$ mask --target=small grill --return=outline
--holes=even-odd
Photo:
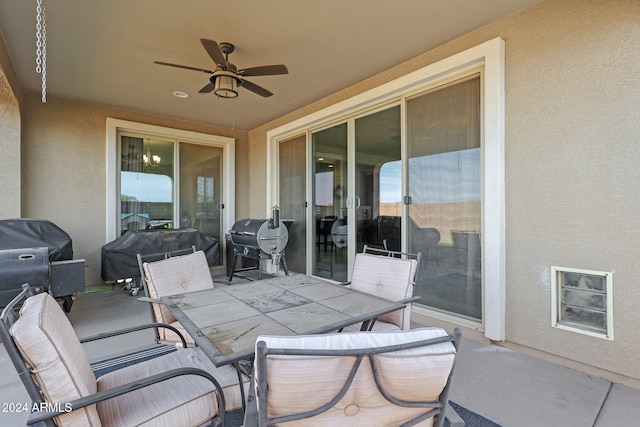
[[[73,252],[72,241],[69,235],[50,221],[35,219],[20,218],[16,219],[0,220],[0,308],[5,306],[20,292],[22,283],[29,283],[36,292],[47,292],[57,299],[62,301],[63,308],[66,312],[70,311],[75,295],[85,290],[85,259],[73,259]]]
[[[285,225],[279,219],[279,211],[276,207],[273,211],[273,216],[269,219],[244,219],[237,221],[229,232],[233,245],[233,250],[234,254],[229,279],[231,281],[235,271],[235,267],[238,256],[258,261],[258,277],[261,279],[262,261],[271,259],[272,264],[279,266],[282,262],[285,274],[289,275],[284,254],[284,250],[288,242],[288,231]]]

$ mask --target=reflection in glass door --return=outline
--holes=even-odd
[[[204,234],[212,237],[221,242],[222,232],[222,212],[223,206],[222,201],[222,167],[223,149],[219,147],[184,143],[180,143],[179,147],[180,151],[180,189],[179,193],[180,207],[180,228],[195,228]],[[222,265],[223,257],[219,256],[218,265]]]
[[[407,101],[408,175],[408,193],[410,197],[408,228],[409,248],[411,252],[422,251],[423,257],[415,293],[423,297],[419,303],[436,310],[478,321],[482,321],[481,226],[481,165],[480,130],[480,79],[478,75],[468,79],[416,97]]]
[[[174,167],[173,142],[122,135],[121,139],[120,196],[120,229],[122,234],[129,230],[133,231],[157,228],[174,228],[174,205],[173,201],[174,185]]]
[[[306,273],[306,160],[306,135],[282,141],[278,145],[279,173],[279,197],[280,219],[288,227],[288,241],[285,252],[286,259],[289,271],[301,273]]]
[[[347,124],[344,123],[312,134],[312,147],[313,161],[312,182],[313,236],[315,236],[315,249],[313,253],[313,275],[328,278],[338,281],[346,281],[348,276],[348,239],[347,206],[348,188],[347,165]]]
[[[400,107],[396,106],[355,120],[355,199],[354,203],[357,247],[355,252],[361,252],[364,245],[397,251],[401,250],[402,185],[401,168]]]

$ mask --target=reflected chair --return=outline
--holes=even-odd
[[[210,422],[224,424],[225,410],[241,407],[241,395],[235,370],[231,367],[217,368],[199,348],[179,349],[169,354],[113,371],[98,378],[95,377],[82,346],[83,342],[93,341],[147,328],[154,325],[143,325],[79,340],[71,324],[57,302],[47,292],[35,295],[27,284],[23,290],[3,311],[0,317],[0,337],[32,402],[27,425],[64,426],[121,426],[146,425],[196,426]],[[22,305],[20,311],[15,308]]]
[[[438,327],[396,332],[366,332],[355,334],[337,334],[302,336],[262,336],[257,339],[254,372],[255,387],[249,397],[248,409],[245,418],[245,427],[256,425],[263,427],[272,425],[287,426],[387,426],[412,425],[441,427],[450,408],[448,402],[454,368],[462,332],[457,328],[451,336]]]
[[[455,260],[459,266],[462,266],[468,273],[473,274],[480,271],[481,265],[481,244],[480,233],[473,231],[450,230],[453,244]]]
[[[371,294],[387,299],[405,303],[405,309],[386,314],[377,318],[369,329],[376,331],[409,330],[412,302],[421,298],[413,296],[415,283],[418,273],[422,256],[422,252],[414,253],[407,253],[371,248],[365,245],[362,253],[356,254],[351,282],[347,284],[353,289]],[[356,331],[358,327],[345,327],[343,331]]]
[[[186,255],[174,256],[152,262],[144,262],[145,256],[138,257],[142,268],[143,284],[145,288],[145,293],[149,298],[156,299],[166,296],[214,288],[212,276],[204,252],[200,250]],[[190,345],[194,345],[194,340],[163,304],[152,302],[153,316],[154,321],[171,325],[180,331]],[[158,330],[158,339],[162,342],[179,342],[178,338],[172,330]]]

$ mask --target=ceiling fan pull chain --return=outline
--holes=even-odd
[[[41,74],[42,76],[42,102],[46,104],[46,9],[45,0],[37,0],[36,35],[36,73]]]
[[[42,28],[42,0],[37,0],[37,5],[36,10],[37,8],[36,25],[36,73],[41,74],[41,50]]]

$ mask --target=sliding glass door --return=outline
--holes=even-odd
[[[180,161],[179,198],[180,202],[179,221],[181,228],[195,228],[204,234],[215,238],[220,242],[224,235],[222,231],[222,211],[224,207],[222,200],[222,168],[223,148],[183,143],[179,143]],[[222,255],[219,260],[222,264]]]
[[[279,177],[279,198],[280,218],[288,228],[288,242],[285,252],[285,256],[290,272],[305,273],[307,260],[306,235],[307,230],[306,219],[307,210],[306,193],[306,135],[302,135],[278,143]]]
[[[313,217],[312,224],[315,243],[312,273],[318,276],[332,279],[338,281],[346,281],[348,277],[349,229],[347,199],[349,195],[348,165],[347,158],[347,123],[343,123],[317,132],[312,134],[312,209]]]
[[[223,147],[130,135],[120,135],[120,142],[120,234],[130,231],[157,229],[193,228],[222,242],[224,225],[223,216],[224,203],[223,192]],[[224,257],[219,256],[219,265],[223,265]]]
[[[421,297],[420,304],[434,310],[482,322],[481,219],[482,205],[480,102],[480,75],[475,75],[405,99],[406,149],[402,150],[402,105],[398,105],[350,118],[338,124],[310,133],[311,163],[307,179],[311,181],[310,210],[306,217],[309,228],[307,250],[312,249],[311,274],[339,281],[349,280],[355,254],[361,252],[364,245],[396,251],[421,252],[423,256],[415,291]],[[298,215],[290,203],[297,205],[302,219],[302,152],[290,153],[286,143],[280,143],[280,196],[285,215]],[[300,243],[286,253],[302,254]],[[300,151],[305,138],[301,136],[297,146]],[[301,259],[296,265],[301,269],[304,263]]]
[[[481,227],[481,198],[480,76],[467,79],[407,100],[408,194],[410,198],[407,235],[409,252],[422,251],[423,257],[415,293],[423,297],[418,303],[433,309],[478,321],[482,320]]]
[[[355,120],[355,194],[354,207],[356,242],[356,253],[361,252],[364,245],[397,251],[401,251],[402,205],[402,183],[400,129],[400,107],[396,106]]]

